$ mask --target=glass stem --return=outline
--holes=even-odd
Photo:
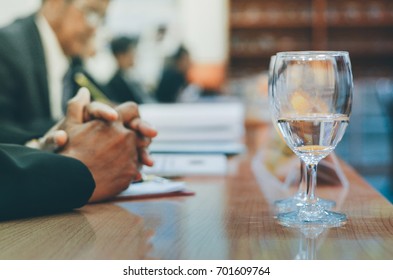
[[[299,187],[296,195],[298,199],[300,199],[303,201],[305,201],[307,197],[307,169],[306,165],[302,160],[300,163],[300,178]]]
[[[315,195],[315,190],[317,182],[317,164],[307,164],[306,166],[307,170],[306,189],[306,196],[307,194],[306,200],[306,204],[313,205],[317,204],[317,199]]]
[[[313,238],[308,238],[306,239],[307,244],[306,259],[309,260],[316,260],[316,240]]]

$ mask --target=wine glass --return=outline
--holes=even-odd
[[[302,206],[306,202],[307,196],[307,187],[305,179],[307,175],[306,164],[301,160],[300,167],[300,180],[298,189],[294,196],[287,198],[278,200],[274,202],[276,208],[279,213],[282,213],[296,210],[297,208]],[[268,75],[268,87],[269,95],[271,95],[272,85],[272,81],[274,66],[276,58],[276,55],[272,55],[270,59]],[[323,208],[328,210],[332,209],[336,205],[335,201],[319,198],[317,198],[317,203]],[[280,133],[277,125],[275,121],[273,121],[274,126],[279,133]]]
[[[299,243],[299,249],[295,259],[300,260],[317,260],[317,245],[320,235],[327,229],[323,225],[307,224],[309,225],[304,225],[300,228],[300,233],[301,235]]]
[[[306,185],[306,202],[295,211],[277,214],[277,219],[283,225],[297,227],[312,224],[327,226],[339,226],[345,223],[347,219],[345,214],[329,211],[318,205],[315,192],[318,162],[333,151],[345,132],[351,112],[353,83],[350,60],[348,52],[320,51],[306,51],[302,52],[285,52],[277,53],[273,74],[271,95],[269,99],[273,119],[278,127],[286,143],[305,164],[307,168]]]

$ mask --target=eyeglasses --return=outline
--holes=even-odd
[[[85,1],[77,0],[72,2],[72,5],[76,8],[83,13],[85,19],[88,25],[94,28],[100,26],[103,21],[104,17],[101,13],[96,10],[95,10],[90,7],[86,7],[86,5],[84,5]]]
[[[103,16],[101,15],[96,11],[90,10],[85,10],[87,11],[83,11],[85,16],[86,21],[90,26],[95,27],[100,26],[103,21]]]

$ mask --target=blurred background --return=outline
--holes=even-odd
[[[133,69],[129,74],[140,83],[148,94],[156,89],[167,57],[173,56],[179,46],[184,46],[189,52],[191,64],[187,71],[187,82],[198,87],[198,95],[207,96],[217,95],[241,98],[247,106],[247,119],[249,123],[269,120],[267,105],[267,73],[270,57],[278,51],[297,50],[348,50],[351,57],[355,82],[355,96],[351,124],[335,153],[350,164],[373,186],[392,202],[393,198],[392,178],[393,174],[392,153],[393,138],[391,134],[393,89],[393,1],[387,0],[180,0],[112,0],[105,21],[96,36],[97,52],[86,61],[86,68],[97,81],[106,83],[116,70],[116,63],[111,53],[109,42],[115,37],[124,35],[138,39]],[[37,11],[41,0],[0,0],[0,26],[4,26],[16,18]]]

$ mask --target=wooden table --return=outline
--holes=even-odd
[[[276,222],[273,201],[292,189],[282,192],[258,171],[260,159],[253,152],[230,159],[229,174],[224,177],[198,177],[182,178],[188,182],[188,188],[196,192],[195,196],[113,202],[86,206],[78,211],[57,215],[0,223],[0,259],[313,259],[393,259],[393,206],[370,186],[352,169],[344,164],[343,169],[350,183],[348,189],[341,186],[322,186],[317,191],[317,195],[337,200],[339,210],[347,214],[349,219],[345,226],[317,231],[302,232],[297,229],[283,227]]]

